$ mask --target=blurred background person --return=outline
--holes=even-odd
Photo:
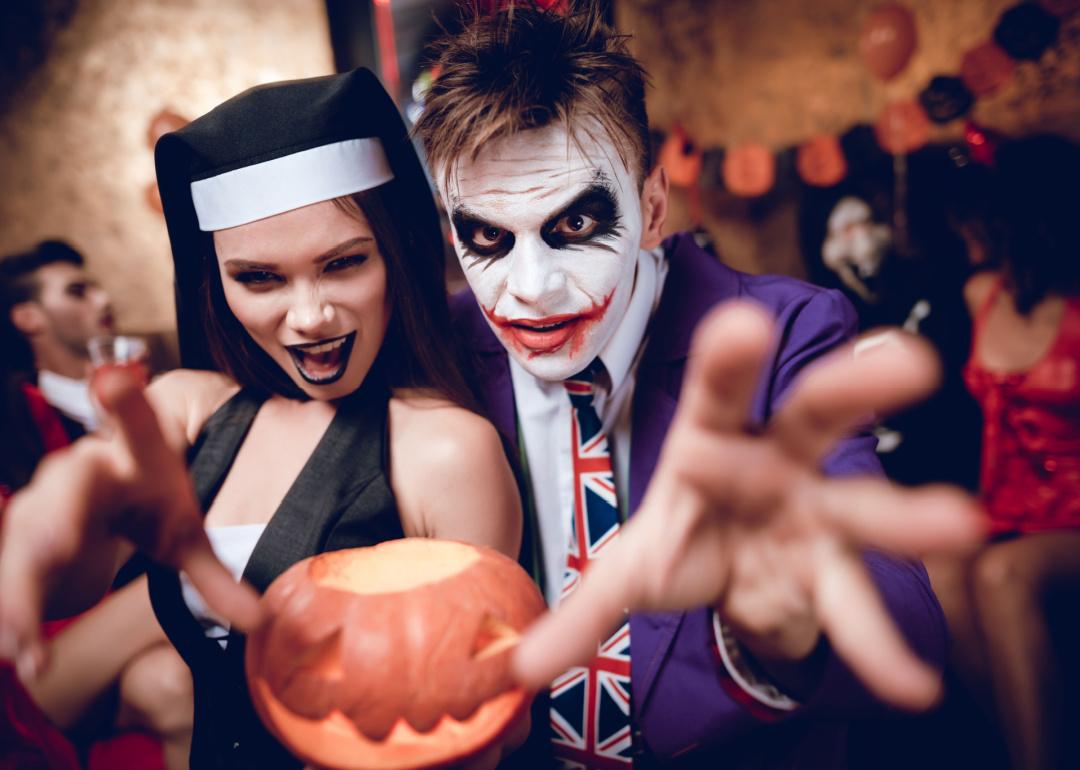
[[[979,699],[993,702],[1015,768],[1076,767],[1076,741],[1065,729],[1065,691],[1069,681],[1062,670],[1061,641],[1076,638],[1075,606],[1080,594],[1080,229],[1075,218],[1080,208],[1080,147],[1057,136],[1036,136],[1004,144],[996,156],[996,172],[972,169],[977,181],[954,206],[956,223],[976,262],[986,267],[968,281],[964,291],[974,324],[973,341],[964,376],[985,415],[980,490],[994,533],[993,541],[968,560],[937,559],[928,564],[954,638],[953,665]],[[984,207],[975,203],[980,195],[987,195]]]
[[[36,384],[48,403],[58,410],[70,439],[95,429],[97,422],[88,389],[89,360],[88,343],[91,338],[112,332],[113,316],[109,296],[87,273],[83,256],[69,244],[57,239],[40,243],[30,251],[4,257],[0,263],[0,278],[6,298],[4,309],[14,327],[29,345]]]
[[[44,677],[24,685],[9,664],[0,664],[0,770],[143,770],[187,768],[193,716],[190,675],[152,614],[145,576],[120,587],[96,607],[77,617],[44,624],[55,664]],[[59,341],[80,337],[77,330],[96,331],[101,300],[86,294],[100,290],[79,288],[85,279],[80,267],[62,260],[46,263],[27,274],[41,279],[42,288],[28,299],[19,279],[0,285],[0,385],[0,523],[7,498],[28,482],[42,457],[71,443],[70,431],[80,429],[48,403],[34,382],[35,360],[70,364],[72,374],[79,356]],[[14,315],[39,314],[41,331],[31,336],[15,325]],[[38,357],[31,339],[41,340],[42,357]],[[49,265],[62,265],[59,271],[48,270]],[[51,312],[60,317],[53,325]]]

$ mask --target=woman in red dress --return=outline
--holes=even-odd
[[[1064,140],[1047,136],[1016,141],[1000,149],[985,218],[968,218],[959,224],[975,260],[995,267],[975,274],[964,289],[973,320],[972,351],[963,376],[981,406],[984,420],[980,491],[995,537],[970,559],[928,565],[954,637],[954,666],[978,696],[993,700],[1015,768],[1060,768],[1065,738],[1061,722],[1064,689],[1044,608],[1051,594],[1080,590],[1080,225],[1080,148]]]

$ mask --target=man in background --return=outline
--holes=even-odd
[[[66,430],[73,439],[96,428],[96,416],[89,397],[88,384],[89,357],[88,342],[93,336],[112,333],[113,317],[108,294],[86,273],[84,256],[64,241],[51,240],[40,243],[30,251],[11,255],[0,260],[0,301],[3,311],[28,344],[33,361],[25,362],[26,367],[36,372],[37,385],[47,401],[60,412]],[[15,351],[5,351],[4,355],[13,355]]]

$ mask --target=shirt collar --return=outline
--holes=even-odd
[[[97,417],[89,395],[88,380],[71,378],[43,369],[38,371],[37,380],[38,387],[48,403],[67,416],[81,423],[89,432],[97,426]]]

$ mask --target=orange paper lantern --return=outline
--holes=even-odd
[[[875,137],[882,148],[892,154],[904,154],[912,152],[925,145],[929,138],[930,122],[921,106],[913,101],[892,102],[887,106],[874,126]]]
[[[659,162],[667,172],[670,183],[674,186],[685,188],[695,185],[700,177],[702,165],[702,155],[700,151],[682,128],[676,124],[668,135],[661,147],[659,155]]]
[[[490,748],[522,720],[532,697],[509,681],[509,655],[521,632],[544,610],[544,602],[531,578],[512,560],[492,550],[462,543],[413,538],[363,548],[325,553],[299,562],[277,578],[261,599],[269,620],[248,637],[246,669],[252,701],[267,727],[290,751],[311,765],[336,770],[424,768],[459,762]]]
[[[917,35],[914,17],[909,9],[899,4],[884,4],[873,9],[863,25],[858,42],[859,51],[866,65],[875,76],[884,82],[890,80],[902,71],[909,61],[917,45]]]
[[[775,182],[775,158],[769,149],[760,143],[748,142],[728,151],[724,159],[722,173],[725,185],[733,194],[743,197],[758,197],[769,191]]]
[[[821,187],[831,187],[840,182],[847,175],[847,163],[840,142],[835,136],[819,135],[812,138],[799,147],[796,156],[796,168],[803,181],[812,186]]]
[[[967,51],[962,58],[960,72],[961,78],[970,91],[977,96],[985,96],[999,89],[1010,80],[1015,69],[1015,63],[1007,53],[992,41],[987,41]]]

